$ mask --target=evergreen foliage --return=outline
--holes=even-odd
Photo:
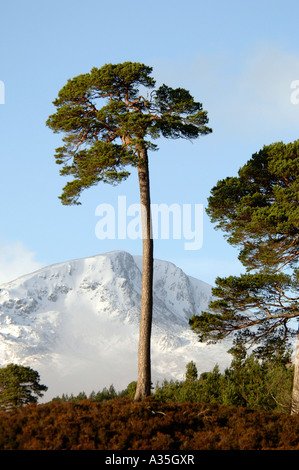
[[[190,402],[196,402],[215,403],[226,406],[241,406],[256,409],[286,413],[290,412],[293,375],[293,368],[290,364],[290,356],[289,351],[279,354],[264,354],[260,355],[259,349],[247,357],[246,352],[241,345],[237,344],[231,351],[234,358],[229,366],[222,374],[217,364],[212,371],[201,373],[199,377],[195,363],[191,361],[186,366],[186,377],[184,381],[163,380],[162,384],[157,383],[152,396],[156,401],[177,403]],[[69,402],[78,403],[83,400],[87,399],[98,402],[102,402],[117,398],[133,398],[136,390],[136,381],[129,384],[125,390],[117,393],[113,385],[96,393],[93,391],[88,397],[85,392],[80,392],[77,396],[64,394],[60,397],[56,397],[51,401]]]
[[[240,169],[237,177],[229,177],[221,181],[212,189],[207,210],[212,222],[216,223],[216,228],[223,231],[229,243],[240,249],[239,259],[246,268],[246,273],[239,276],[217,277],[216,286],[212,291],[213,299],[209,306],[209,311],[199,316],[194,316],[190,321],[191,328],[198,333],[200,340],[214,342],[236,332],[242,337],[244,342],[266,344],[280,338],[289,342],[296,333],[294,320],[299,316],[298,276],[299,232],[299,140],[289,144],[277,143],[267,146],[257,153]]]
[[[238,177],[229,177],[218,182],[216,186],[212,189],[207,210],[212,222],[216,223],[216,229],[221,229],[227,238],[229,243],[241,249],[239,258],[249,270],[266,267],[271,272],[287,263],[295,265],[298,258],[299,244],[298,232],[299,228],[299,200],[298,196],[299,184],[299,140],[286,144],[280,142],[265,146],[248,161],[238,172]]]
[[[197,369],[195,363],[192,361],[191,361],[187,364],[186,369],[186,381],[189,382],[193,382],[197,379],[198,375]]]
[[[226,406],[242,406],[250,409],[286,413],[290,412],[291,406],[293,371],[288,353],[283,358],[276,356],[260,359],[257,353],[252,353],[248,356],[240,354],[238,347],[233,353],[234,357],[229,368],[227,368],[222,374],[217,363],[212,371],[200,374],[199,378],[191,381],[187,379],[183,382],[177,381],[164,381],[161,385],[157,384],[154,397],[164,402],[196,402],[215,403]]]
[[[43,392],[49,388],[39,383],[40,379],[38,372],[35,371],[29,367],[14,364],[10,364],[5,367],[0,369],[0,408],[8,410],[37,402],[39,397],[43,397]]]
[[[54,101],[56,112],[47,119],[47,126],[57,133],[64,132],[63,146],[56,149],[56,163],[62,165],[61,174],[73,178],[66,185],[60,198],[63,204],[80,204],[79,199],[82,190],[95,185],[101,181],[112,184],[116,184],[127,178],[130,173],[128,166],[138,166],[142,164],[138,151],[141,147],[151,150],[158,149],[153,141],[160,137],[193,139],[212,131],[207,126],[207,112],[202,109],[202,104],[195,101],[187,90],[180,88],[174,89],[165,85],[155,88],[155,81],[151,76],[152,68],[139,63],[125,62],[121,64],[107,64],[100,68],[95,67],[88,73],[69,79]]]
[[[99,392],[92,391],[88,397],[84,391],[79,393],[77,396],[65,394],[62,395],[62,397],[57,396],[52,399],[52,401],[69,402],[77,403],[88,398],[88,399],[98,402],[106,401],[117,397],[118,395],[113,385],[112,385],[107,389],[105,386],[102,391],[97,391]]]

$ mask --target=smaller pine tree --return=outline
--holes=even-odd
[[[40,379],[38,372],[28,367],[14,364],[10,364],[5,367],[0,369],[0,408],[8,410],[20,407],[29,404],[37,402],[39,397],[43,397],[43,392],[47,391],[48,387],[39,383]]]
[[[192,361],[191,361],[187,364],[186,369],[186,381],[189,382],[194,382],[198,377],[198,373],[197,368],[194,362]]]

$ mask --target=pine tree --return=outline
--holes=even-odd
[[[5,367],[0,369],[0,406],[6,410],[17,408],[32,403],[36,403],[39,397],[43,397],[43,392],[49,388],[39,383],[40,379],[38,372],[35,371],[29,367],[14,364],[10,364]]]
[[[190,325],[198,334],[201,341],[217,341],[238,332],[244,343],[255,344],[259,343],[268,344],[281,338],[288,343],[295,333],[293,321],[299,317],[299,296],[298,291],[299,271],[298,267],[299,251],[299,140],[289,144],[277,143],[267,146],[257,153],[239,170],[238,177],[229,177],[221,181],[212,189],[207,211],[217,228],[223,230],[230,244],[240,249],[239,258],[246,268],[246,273],[239,276],[218,277],[213,292],[214,298],[209,307],[209,311],[191,319]],[[296,361],[293,398],[294,404],[293,409],[299,411],[299,356]]]
[[[189,382],[194,382],[196,379],[197,381],[198,374],[196,364],[192,361],[191,361],[187,364],[186,369],[186,381]]]
[[[139,63],[125,62],[121,64],[107,64],[100,68],[93,68],[90,73],[80,75],[68,81],[58,94],[58,98],[54,101],[57,111],[47,119],[47,125],[55,132],[64,132],[63,146],[56,150],[56,162],[63,167],[60,174],[73,177],[65,186],[60,198],[63,204],[79,204],[79,198],[82,191],[101,182],[113,184],[117,184],[128,177],[130,173],[128,167],[136,167],[138,172],[142,220],[143,244],[143,260],[140,329],[138,360],[138,375],[135,399],[141,400],[150,394],[151,384],[150,345],[152,317],[153,243],[151,233],[150,188],[148,161],[148,151],[158,149],[152,141],[160,137],[193,139],[212,132],[206,125],[208,121],[207,112],[202,109],[201,103],[195,101],[187,90],[180,88],[173,89],[165,85],[155,88],[155,81],[151,76],[152,68]]]

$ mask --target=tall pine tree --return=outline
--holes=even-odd
[[[138,378],[135,399],[141,400],[150,394],[151,384],[150,346],[152,315],[153,243],[151,235],[150,184],[148,162],[148,151],[158,149],[152,141],[160,137],[194,139],[211,132],[208,123],[207,112],[202,109],[201,103],[195,101],[188,91],[182,88],[173,89],[165,85],[155,88],[155,81],[151,76],[152,68],[139,63],[125,62],[121,64],[107,64],[100,68],[93,68],[90,73],[80,75],[68,81],[58,94],[58,98],[53,102],[57,109],[55,113],[48,118],[47,125],[55,132],[64,132],[63,146],[56,150],[56,162],[62,166],[61,174],[74,178],[65,185],[61,198],[63,204],[79,204],[79,197],[82,191],[101,182],[117,184],[129,176],[128,167],[136,167],[138,172],[142,219],[143,243],[143,262],[140,331],[138,359]]]

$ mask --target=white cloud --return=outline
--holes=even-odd
[[[17,241],[12,243],[8,243],[0,245],[0,283],[8,282],[15,279],[20,276],[24,275],[39,269],[42,267],[42,264],[36,260],[36,254],[28,249],[21,241]]]
[[[299,54],[288,51],[277,44],[253,44],[249,49],[234,56],[230,51],[212,54],[200,54],[191,61],[167,61],[157,64],[159,71],[158,80],[174,87],[179,86],[189,89],[196,99],[202,102],[204,109],[207,109],[211,124],[215,135],[239,138],[247,138],[255,135],[275,137],[279,140],[283,140],[288,133],[296,134],[299,124],[299,104],[292,103],[291,96],[295,91],[291,86],[292,82],[299,79]]]
[[[252,131],[257,132],[264,132],[274,127],[283,131],[286,127],[299,125],[299,107],[295,105],[291,102],[291,95],[293,91],[290,84],[299,77],[299,56],[285,51],[280,48],[273,45],[263,45],[247,56],[239,70],[232,79],[230,87],[221,102],[227,106],[222,106],[222,116],[225,109],[229,110],[229,114],[238,126],[241,124],[244,132]]]

